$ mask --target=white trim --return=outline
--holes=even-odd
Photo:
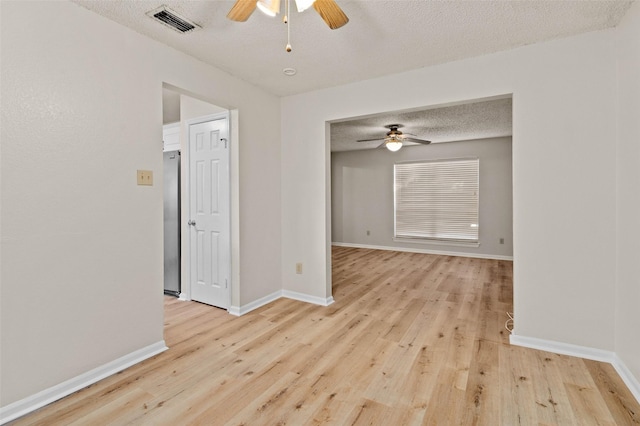
[[[630,391],[636,400],[640,403],[640,381],[635,377],[624,363],[615,352],[598,349],[553,341],[530,337],[516,335],[512,334],[510,337],[510,344],[518,346],[571,356],[597,361],[610,363],[614,368]]]
[[[322,306],[328,306],[335,302],[332,296],[325,298],[318,297],[292,291],[288,290],[282,290],[282,297]]]
[[[61,383],[30,396],[0,408],[0,424],[6,423],[62,398],[103,379],[119,372],[131,366],[156,355],[168,349],[163,340],[133,352]]]
[[[477,241],[470,242],[441,240],[424,238],[413,238],[397,237],[393,237],[393,241],[395,242],[411,244],[434,244],[446,246],[466,247],[470,247],[475,248],[480,247],[481,244]]]
[[[187,127],[188,130],[189,126],[208,122],[223,119],[229,119],[229,111],[223,111],[225,112],[216,113],[192,118],[184,120],[183,121]]]
[[[237,109],[229,110],[229,129],[230,151],[229,167],[230,185],[230,258],[231,265],[230,288],[230,308],[235,300],[239,302],[240,298],[240,294],[239,290],[241,286],[240,275],[240,190],[239,157],[240,159],[239,147],[239,117],[239,113]]]
[[[328,306],[335,302],[334,301],[333,297],[323,298],[287,290],[280,290],[242,306],[232,306],[227,310],[231,315],[240,316],[259,308],[281,298],[286,298],[322,306]]]
[[[614,359],[612,363],[611,363],[631,392],[637,401],[640,403],[640,380],[634,376],[623,361],[614,352]]]
[[[259,308],[280,298],[282,294],[281,290],[273,293],[242,306],[231,306],[228,311],[231,314],[237,316],[241,316],[249,312]]]
[[[542,339],[511,334],[510,337],[510,344],[559,354],[583,358],[596,361],[612,363],[614,356],[614,352],[593,348]]]
[[[513,256],[508,256],[488,254],[447,251],[435,250],[416,248],[395,247],[389,246],[380,246],[350,243],[336,242],[332,242],[332,245],[336,246],[382,250],[393,251],[417,253],[442,255],[475,258],[499,260],[513,261]]]

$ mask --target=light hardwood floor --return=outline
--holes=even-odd
[[[512,307],[512,262],[336,247],[333,251],[334,304],[324,308],[284,298],[241,317],[234,317],[219,309],[167,297],[165,301],[165,337],[169,350],[16,421],[18,425],[189,424],[216,425],[354,425],[640,425],[640,408],[611,365],[508,345],[504,324]]]

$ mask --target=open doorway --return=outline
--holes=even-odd
[[[330,123],[330,155],[331,245],[338,246],[508,260],[513,260],[512,117],[512,99],[510,95],[501,96],[464,102],[336,120]],[[413,236],[422,230],[410,228],[412,235],[408,238],[398,232],[399,209],[396,191],[398,183],[395,171],[398,166],[417,163],[452,162],[464,159],[475,159],[478,163],[476,220],[468,220],[467,227],[475,227],[475,237],[468,240],[459,237],[447,238],[452,228],[450,221],[443,222],[444,234],[426,238]],[[396,136],[394,130],[408,136],[396,152],[386,146],[386,142]],[[419,217],[422,212],[411,211],[409,216]],[[417,189],[431,191],[431,187]],[[436,226],[426,219],[428,226]]]
[[[165,86],[163,90],[163,120],[164,190],[165,233],[164,237],[165,273],[165,294],[176,296],[183,300],[194,300],[227,309],[231,306],[231,217],[230,145],[231,141],[228,110],[192,96],[177,88]]]

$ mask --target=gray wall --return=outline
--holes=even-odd
[[[618,113],[618,142],[616,146],[617,164],[617,230],[616,253],[617,253],[615,322],[616,326],[615,341],[615,352],[626,365],[635,379],[636,398],[640,400],[640,340],[638,330],[640,323],[640,261],[640,228],[637,223],[640,216],[640,192],[638,186],[640,179],[640,127],[638,120],[640,113],[640,80],[638,76],[640,72],[640,3],[636,2],[619,25],[617,37]]]
[[[339,243],[445,252],[461,253],[500,258],[513,256],[512,193],[512,162],[511,137],[432,144],[427,146],[408,146],[395,153],[380,149],[332,153],[332,242]],[[396,162],[453,158],[479,157],[480,166],[479,247],[446,244],[403,242],[393,240],[394,222],[393,166]],[[504,238],[504,244],[499,243],[500,238]]]

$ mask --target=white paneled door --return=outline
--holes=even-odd
[[[229,175],[228,118],[224,118],[189,125],[189,182],[190,204],[189,226],[190,230],[190,277],[191,299],[197,301],[223,308],[228,308],[230,303],[229,290],[230,262]]]

